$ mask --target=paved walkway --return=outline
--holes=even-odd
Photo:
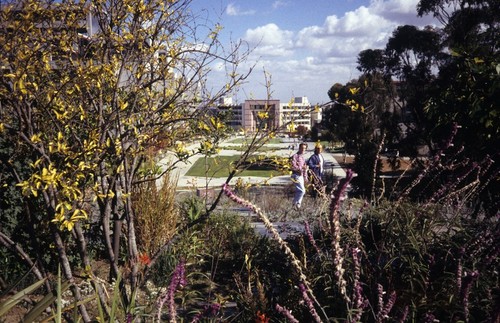
[[[186,176],[186,174],[191,167],[201,155],[197,155],[189,158],[187,162],[179,162],[173,174],[174,176],[178,176],[178,190],[187,189],[213,187],[221,187],[226,180],[226,177],[216,178],[209,178]],[[271,178],[240,176],[234,177],[229,184],[233,186],[240,177],[246,183],[276,185],[288,185],[292,183],[289,175],[284,175]],[[338,163],[331,153],[323,152],[323,156],[325,160],[325,170],[333,172],[336,177],[345,177],[345,171]],[[297,150],[297,143],[292,151],[289,147],[294,142],[286,143],[268,144],[265,146],[277,149],[269,152],[269,155],[289,157],[293,155]],[[229,142],[224,142],[221,146],[226,147],[220,151],[219,155],[228,156],[237,155],[241,154],[241,151],[233,150],[229,149],[231,145],[240,146],[240,144],[233,144]],[[174,155],[167,155],[158,163],[163,167],[172,163],[175,157]],[[306,158],[309,158],[313,153],[315,143],[308,141],[308,148],[305,153]],[[188,148],[192,149],[197,145],[194,145]]]
[[[219,188],[226,182],[226,177],[218,178],[208,178],[188,176],[185,175],[198,158],[202,158],[202,155],[197,155],[189,158],[187,162],[179,162],[176,166],[173,175],[178,177],[178,183],[177,187],[178,191],[190,191],[195,189],[214,188]],[[289,175],[274,177],[270,179],[259,177],[251,177],[245,176],[241,177],[245,183],[262,184],[267,180],[267,185],[282,186],[287,186],[293,183]],[[286,238],[288,235],[303,231],[303,225],[300,221],[274,222],[273,224],[282,238]],[[267,144],[266,147],[276,148],[268,153],[269,155],[276,156],[291,157],[297,150],[297,144],[284,142],[279,144]],[[345,172],[331,153],[323,152],[323,156],[325,160],[325,170],[332,173],[338,177],[345,177]],[[221,146],[226,147],[218,154],[229,156],[236,155],[240,155],[241,151],[229,149],[231,145],[240,146],[240,144],[233,144],[229,142],[225,142]],[[251,221],[251,226],[260,234],[266,236],[270,235],[264,224],[258,221]],[[172,163],[175,159],[175,155],[171,154],[164,157],[160,162],[160,166],[166,167]],[[315,142],[308,142],[308,148],[305,153],[305,157],[308,158],[313,154]],[[251,215],[247,209],[238,212],[245,217]],[[235,177],[230,181],[230,185],[234,185],[240,177]],[[197,145],[193,145],[187,148],[191,150],[195,150]],[[293,144],[295,146],[293,150],[288,148]]]

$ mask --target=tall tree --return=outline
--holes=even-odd
[[[498,35],[500,31],[500,2],[490,0],[460,1],[428,1],[424,0],[419,3],[418,10],[419,15],[431,13],[443,22],[445,35],[444,40],[449,52],[445,65],[441,67],[426,110],[435,127],[433,131],[436,143],[441,144],[442,133],[456,124],[460,126],[453,141],[462,158],[468,158],[478,165],[478,177],[484,178],[487,186],[478,192],[478,202],[476,202],[476,213],[481,207],[494,217],[499,207],[499,183],[498,178],[500,150],[500,118],[497,99],[500,95],[500,63]]]
[[[451,122],[456,122],[462,127],[455,138],[457,146],[463,146],[465,154],[477,160],[491,154],[497,160],[499,152],[499,136],[500,122],[497,99],[500,94],[500,67],[498,50],[499,46],[498,35],[500,31],[500,18],[498,14],[500,7],[498,1],[483,0],[473,1],[428,1],[424,0],[419,3],[418,14],[422,15],[431,13],[443,22],[445,35],[444,42],[449,50],[444,65],[440,68],[439,75],[427,106],[427,112],[436,128],[436,133],[449,126]]]
[[[496,179],[498,168],[497,163],[491,164],[492,160],[497,160],[500,152],[498,106],[500,66],[498,62],[499,2],[490,0],[461,1],[449,0],[420,0],[417,10],[419,15],[433,14],[445,26],[440,29],[427,27],[423,29],[408,25],[398,27],[393,33],[384,50],[366,50],[359,53],[358,60],[358,68],[367,78],[376,73],[383,74],[388,83],[396,82],[398,92],[393,102],[401,107],[403,121],[407,123],[407,137],[400,142],[401,146],[412,147],[421,143],[426,143],[436,155],[440,155],[445,147],[450,150],[451,138],[462,158],[470,158],[481,165],[480,176],[487,179],[488,188],[483,191],[493,210],[498,205],[491,196],[496,196],[498,183]],[[458,167],[456,171],[457,177],[463,170]]]
[[[119,264],[125,261],[130,271],[129,282],[132,292],[128,294],[122,288],[125,304],[129,301],[139,283],[139,251],[136,234],[136,215],[131,194],[135,183],[142,181],[140,168],[147,157],[147,150],[160,144],[184,158],[188,156],[184,147],[178,144],[192,137],[193,131],[202,134],[200,150],[215,146],[225,132],[223,124],[198,108],[201,102],[213,102],[236,87],[247,76],[236,72],[238,65],[246,55],[236,43],[229,52],[224,51],[218,40],[219,25],[204,30],[190,9],[190,0],[176,1],[102,0],[89,3],[78,1],[2,1],[0,16],[0,105],[0,130],[5,143],[10,141],[20,148],[6,156],[2,156],[2,167],[13,175],[2,179],[15,181],[2,183],[2,190],[14,183],[22,192],[25,212],[40,214],[39,224],[48,229],[65,277],[74,284],[73,264],[69,260],[73,255],[80,258],[79,266],[92,275],[92,264],[87,248],[86,225],[100,227],[102,244],[109,261],[111,276],[120,276]],[[228,65],[227,86],[212,94],[199,86],[205,83],[210,65],[217,61]],[[32,160],[28,173],[12,160],[22,151]],[[91,321],[84,304],[80,303],[79,308],[84,321]],[[82,297],[78,285],[73,284],[72,289],[77,301]],[[32,201],[41,198],[43,211],[38,211]],[[74,241],[75,249],[71,248],[68,240]]]
[[[344,85],[336,84],[331,87],[328,93],[333,103],[332,107],[324,111],[322,126],[328,130],[333,138],[344,142],[346,152],[355,155],[355,161],[354,170],[360,175],[352,181],[359,187],[359,193],[369,197],[372,190],[374,173],[373,168],[376,163],[376,158],[378,147],[383,144],[383,138],[389,138],[391,142],[399,136],[397,129],[398,125],[391,116],[397,113],[391,100],[393,89],[379,72],[374,71]]]
[[[362,51],[358,54],[357,63],[357,69],[364,74],[372,75],[375,73],[383,73],[385,69],[386,65],[386,59],[384,50],[380,49],[368,49]]]
[[[405,25],[397,28],[389,39],[385,49],[386,63],[386,73],[393,79],[398,79],[397,101],[394,101],[400,105],[408,131],[406,140],[410,145],[414,146],[423,139],[423,143],[429,143],[429,139],[427,135],[428,121],[424,112],[425,103],[429,97],[429,89],[435,76],[435,70],[439,65],[441,44],[439,32],[430,28],[426,28],[421,30],[414,26]]]

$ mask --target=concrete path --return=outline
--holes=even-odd
[[[186,176],[186,174],[191,167],[201,155],[197,155],[189,158],[187,162],[179,162],[173,174],[174,176],[178,176],[178,190],[211,187],[221,187],[227,178],[209,178]],[[233,186],[240,177],[246,183],[256,184],[281,185],[288,185],[292,183],[289,175],[283,176],[277,176],[270,179],[261,177],[250,177],[246,176],[238,177],[234,177],[229,184]],[[336,177],[345,177],[345,172],[331,153],[323,152],[323,156],[325,160],[325,170],[333,172]],[[269,155],[289,157],[293,155],[297,150],[297,144],[295,144],[294,150],[288,149],[292,142],[288,142],[276,144],[266,144],[266,147],[276,148],[276,150],[268,152]],[[221,146],[226,147],[218,154],[225,156],[239,155],[242,151],[233,150],[229,149],[231,145],[238,146],[241,144],[233,144],[229,142],[224,142]],[[175,161],[175,156],[173,154],[165,156],[159,163],[163,168]],[[305,153],[305,157],[308,158],[313,154],[315,142],[308,142],[308,148]],[[194,149],[196,145],[187,148]]]
[[[178,176],[178,180],[177,191],[191,191],[201,189],[219,188],[226,182],[226,178],[208,178],[188,176],[185,175],[198,158],[202,158],[204,156],[198,155],[189,158],[187,162],[178,162],[172,176]],[[303,232],[303,222],[296,220],[292,221],[280,222],[273,223],[273,225],[283,239],[296,233]],[[287,186],[293,184],[289,175],[275,177],[270,179],[261,177],[252,177],[244,176],[240,178],[246,183],[257,184],[264,184],[267,179],[267,185],[282,186]],[[291,157],[297,150],[297,142],[290,141],[278,144],[267,144],[266,147],[276,148],[275,150],[267,152],[270,156],[276,156]],[[325,170],[332,173],[338,177],[345,177],[346,173],[331,153],[323,152],[323,156],[325,160]],[[241,151],[230,149],[231,144],[238,147],[242,145],[225,142],[221,146],[226,147],[218,154],[227,156],[240,155]],[[271,236],[264,224],[258,221],[250,221],[250,225],[261,235],[266,236]],[[176,160],[174,154],[169,154],[160,161],[160,166],[166,167]],[[308,158],[313,154],[315,142],[308,142],[308,148],[305,153],[305,157]],[[237,205],[234,210],[243,216],[250,216],[253,214],[246,208],[240,209]],[[236,177],[231,180],[230,185],[234,185],[240,177]],[[197,145],[188,146],[189,151],[196,149]],[[294,143],[294,149],[288,149]],[[291,201],[283,201],[283,203],[291,203]]]

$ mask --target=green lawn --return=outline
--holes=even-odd
[[[238,160],[239,156],[235,155],[236,156],[221,156],[205,158],[199,158],[188,171],[186,174],[187,176],[204,177],[206,176],[211,177],[228,177],[230,169],[230,164]],[[238,176],[249,176],[264,177],[279,176],[284,174],[277,171],[267,170],[245,170],[238,174]]]
[[[219,148],[221,148],[231,150],[242,151],[246,151],[248,148],[246,146],[240,145],[242,146],[230,145],[224,145]],[[280,148],[262,146],[264,147],[259,148],[258,152],[264,152],[275,151],[282,148]]]
[[[223,177],[227,177],[229,174],[231,164],[239,159],[239,155],[232,156],[218,156],[207,158],[199,158],[191,167],[186,174],[187,176],[202,177],[213,177],[218,178]],[[267,177],[284,175],[284,174],[274,170],[245,170],[236,175],[245,177],[243,176]],[[240,144],[239,146],[235,145],[225,145],[221,148],[239,151],[246,151],[245,142],[244,138],[238,138],[230,141],[233,144]],[[279,150],[280,148],[264,146],[259,148],[259,152],[267,152]],[[282,143],[282,138],[273,138],[268,142],[271,144]],[[325,147],[328,143],[324,141],[320,143]]]
[[[241,138],[237,138],[230,141],[228,142],[238,144],[243,144],[249,141],[247,140],[249,139]],[[277,144],[282,143],[282,139],[278,138],[272,138],[266,143],[273,144]]]

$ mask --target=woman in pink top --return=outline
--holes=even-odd
[[[295,186],[295,193],[293,201],[293,207],[297,209],[301,207],[302,200],[306,192],[305,186],[305,182],[307,179],[306,172],[307,174],[307,166],[306,162],[304,158],[304,153],[307,148],[307,144],[301,143],[298,148],[298,151],[292,157],[291,165],[292,173],[291,177],[293,182]]]

